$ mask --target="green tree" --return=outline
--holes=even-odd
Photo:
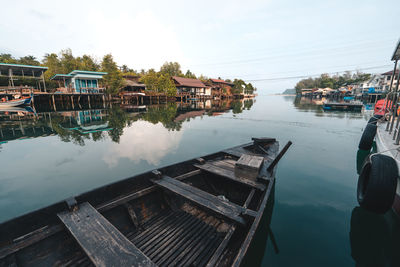
[[[101,70],[104,72],[108,72],[106,73],[108,74],[103,77],[103,82],[106,88],[106,92],[109,94],[117,94],[121,88],[125,85],[125,82],[120,71],[111,54],[106,54],[103,58],[101,65]]]
[[[0,62],[3,63],[15,64],[19,62],[10,54],[8,54],[2,53],[4,54],[0,54]]]
[[[60,63],[62,68],[62,72],[60,73],[68,73],[79,68],[78,63],[78,62],[74,57],[72,54],[72,53],[71,49],[65,49],[60,52]]]
[[[163,74],[159,74],[158,78],[158,82],[157,82],[159,90],[160,91],[164,93],[168,96],[176,96],[177,90],[175,85],[169,75]]]
[[[239,79],[235,79],[233,82],[232,93],[234,94],[238,94],[242,93],[245,87],[246,87],[246,84],[243,80]]]
[[[146,86],[146,90],[158,92],[158,75],[155,71],[154,69],[151,69],[141,77],[141,82],[143,82]]]
[[[183,76],[181,69],[181,67],[179,63],[177,62],[166,62],[161,66],[160,71],[160,72],[164,74],[168,74],[170,76]]]
[[[82,57],[78,57],[76,60],[78,64],[78,68],[77,69],[89,71],[97,71],[100,69],[100,65],[98,64],[94,58],[89,55],[83,55]]]
[[[196,79],[196,75],[189,70],[188,69],[184,76],[187,78],[189,78]]]
[[[63,69],[60,61],[57,54],[53,53],[49,54],[45,54],[44,58],[42,62],[44,66],[48,67],[48,70],[44,73],[45,77],[45,79],[49,80],[49,78],[58,73],[63,73]]]
[[[29,55],[27,56],[21,57],[18,61],[19,64],[30,65],[39,66],[40,64],[40,62],[36,59],[37,58],[31,55]]]

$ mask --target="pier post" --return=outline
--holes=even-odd
[[[72,109],[74,109],[74,105],[73,96],[72,95],[70,96]]]
[[[56,111],[56,106],[55,101],[54,94],[52,94],[52,98],[53,106],[54,111]]]

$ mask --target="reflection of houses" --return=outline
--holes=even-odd
[[[99,80],[103,78],[103,76],[107,74],[106,72],[85,71],[81,70],[75,70],[67,74],[57,74],[53,75],[50,79],[58,82],[59,86],[57,91],[65,93],[101,93],[105,90],[99,86]]]
[[[212,96],[215,97],[220,97],[224,95],[229,96],[233,95],[232,94],[232,91],[233,83],[220,79],[209,79],[209,81],[212,87]]]
[[[5,110],[0,109],[0,144],[15,140],[22,140],[30,138],[44,137],[46,136],[55,135],[55,133],[51,127],[49,123],[44,120],[43,116],[38,118],[37,118],[32,109],[28,108],[14,108]]]
[[[178,95],[188,93],[191,97],[195,97],[199,96],[202,97],[206,97],[211,96],[211,90],[199,80],[198,79],[186,78],[174,76],[172,78],[176,86]]]
[[[108,121],[104,120],[107,115],[101,110],[84,110],[82,111],[74,112],[75,114],[71,116],[67,113],[66,115],[71,119],[60,124],[62,128],[70,130],[75,130],[83,134],[105,131],[109,131],[113,128],[109,128]]]
[[[203,116],[205,114],[205,110],[194,110],[196,111],[191,111],[181,114],[180,114],[173,120],[176,122],[183,121],[188,119],[193,118],[200,116]]]

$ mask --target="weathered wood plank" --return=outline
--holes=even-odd
[[[205,208],[209,209],[223,216],[241,224],[245,224],[245,220],[240,216],[243,211],[244,214],[245,209],[233,203],[226,201],[224,201],[217,197],[199,189],[179,181],[167,176],[163,176],[163,179],[153,180],[154,183],[201,206]]]
[[[87,202],[79,205],[79,210],[72,212],[63,212],[58,214],[58,216],[88,256],[95,266],[157,266],[148,258],[108,221],[93,207]]]
[[[211,258],[208,262],[206,266],[208,267],[215,266],[221,255],[227,246],[236,228],[236,226],[232,225],[229,229],[223,240],[218,247]]]
[[[264,158],[262,157],[245,154],[243,154],[236,163],[236,167],[246,170],[254,171],[258,172],[260,170],[262,163],[263,165]]]
[[[258,138],[254,138],[253,136],[252,140],[257,143],[263,143],[265,144],[272,143],[276,142],[276,139],[274,138],[264,137]]]
[[[196,164],[194,166],[200,169],[229,179],[234,181],[260,190],[263,191],[267,188],[266,187],[265,185],[249,179],[239,177],[235,174],[234,169],[230,170],[217,165],[220,163],[214,162],[209,162],[202,165]]]

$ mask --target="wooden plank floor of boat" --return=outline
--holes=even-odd
[[[72,235],[74,237],[95,266],[156,266],[121,233],[109,222],[93,207],[89,203],[85,202],[80,205],[76,211],[58,213],[58,216]]]

